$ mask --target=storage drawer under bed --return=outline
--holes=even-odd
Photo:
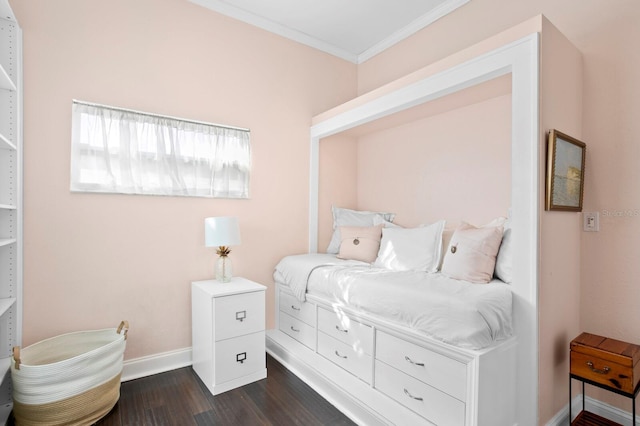
[[[319,307],[318,312],[318,330],[348,345],[357,351],[362,351],[369,355],[373,355],[373,328],[352,319],[344,314]]]
[[[309,348],[315,351],[316,343],[316,332],[315,328],[281,311],[279,315],[279,326],[280,330]]]
[[[394,368],[382,362],[375,360],[375,388],[436,425],[443,426],[463,426],[465,421],[465,403]]]
[[[322,332],[318,332],[318,353],[326,358],[367,383],[370,384],[372,380],[372,356],[366,354],[360,350],[355,350],[350,346]]]
[[[316,311],[314,303],[302,302],[297,299],[291,294],[280,291],[279,302],[279,310],[291,316],[300,320],[313,327],[316,327]]]
[[[463,363],[378,330],[376,334],[376,359],[454,397],[459,400],[465,402],[467,393],[467,365]]]

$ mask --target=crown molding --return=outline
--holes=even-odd
[[[308,35],[242,9],[238,8],[220,0],[188,0],[191,2],[214,11],[257,27],[286,38],[300,43],[348,61],[356,64],[358,59],[357,55]]]
[[[469,2],[471,0],[448,0],[426,14],[422,15],[408,25],[361,53],[354,53],[318,39],[307,34],[293,29],[240,8],[234,6],[222,0],[189,0],[190,2],[273,33],[316,49],[356,64],[360,64],[419,31],[437,20]]]
[[[471,0],[448,0],[426,14],[422,15],[408,25],[402,28],[357,56],[357,63],[360,64],[416,33],[434,22],[469,2]]]

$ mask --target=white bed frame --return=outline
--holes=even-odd
[[[271,355],[300,377],[354,421],[363,425],[419,425],[423,424],[452,425],[499,425],[512,424],[515,417],[515,406],[510,404],[516,389],[514,370],[516,359],[516,341],[514,337],[489,348],[477,351],[458,348],[426,337],[406,327],[341,306],[311,295],[302,303],[295,298],[286,285],[277,284],[276,295],[277,329],[267,331],[267,348]],[[414,372],[425,384],[407,379],[405,374]],[[399,363],[388,362],[389,354],[395,352],[400,356]],[[384,383],[380,383],[379,374],[386,374]],[[368,341],[371,347],[371,351],[363,350]],[[353,351],[340,344],[344,340]],[[423,392],[431,396],[432,402]]]
[[[535,33],[519,40],[401,88],[363,103],[314,125],[311,129],[311,168],[310,191],[309,252],[316,252],[318,239],[318,219],[319,145],[321,139],[386,116],[507,74],[511,74],[512,88],[512,226],[514,238],[514,301],[513,308],[515,339],[481,352],[461,350],[418,335],[393,324],[381,323],[360,313],[348,312],[350,317],[372,327],[375,339],[377,331],[390,333],[406,341],[453,360],[465,362],[468,367],[464,422],[455,424],[486,426],[517,425],[536,425],[538,408],[537,384],[538,376],[538,330],[537,317],[539,177],[539,142],[540,138],[539,109],[539,34]],[[375,383],[367,384],[317,353],[318,347],[311,349],[279,330],[281,319],[279,300],[282,290],[278,287],[276,298],[276,329],[267,332],[267,351],[357,422],[361,424],[418,424],[427,420],[377,390]],[[514,389],[507,383],[504,390],[491,385],[495,374],[512,378],[516,384]],[[330,307],[324,301],[309,298],[315,310]],[[506,411],[513,414],[492,422],[491,412]]]

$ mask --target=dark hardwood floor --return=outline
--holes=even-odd
[[[214,397],[190,367],[122,383],[120,401],[109,414],[96,424],[101,426],[142,425],[281,425],[353,425],[354,423],[279,363],[271,357],[267,356],[267,379],[262,380],[227,392]]]

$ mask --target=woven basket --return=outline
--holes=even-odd
[[[118,328],[78,332],[66,334],[47,339],[22,349],[18,347],[14,348],[14,362],[11,367],[12,374],[14,407],[13,412],[17,425],[31,426],[48,425],[88,425],[94,423],[108,413],[118,401],[120,393],[120,379],[127,334],[129,326],[127,321],[122,321]]]

